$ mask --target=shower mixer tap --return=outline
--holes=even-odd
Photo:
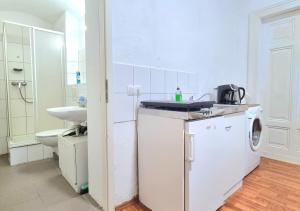
[[[24,82],[18,82],[14,81],[10,83],[12,84],[10,85],[15,86],[19,86],[17,87],[21,88],[21,86],[27,86],[27,82],[23,81]]]

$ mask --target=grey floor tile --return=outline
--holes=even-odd
[[[0,156],[0,211],[40,211],[44,210],[53,211],[100,211],[96,204],[91,201],[88,195],[81,196],[77,194],[63,177],[57,165],[57,162],[51,159],[29,163],[11,167],[9,164],[7,156]]]

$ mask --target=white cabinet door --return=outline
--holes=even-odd
[[[151,115],[139,115],[138,130],[138,154],[139,188],[139,198],[142,203],[150,209],[154,211],[184,211],[184,120],[167,118]]]
[[[186,151],[185,180],[185,211],[214,211],[223,205],[223,190],[222,182],[223,172],[221,171],[223,162],[223,134],[218,132],[223,130],[223,117],[200,121],[190,122],[186,124],[186,132],[185,147]]]
[[[58,144],[59,154],[59,164],[62,174],[65,178],[72,186],[76,184],[77,182],[76,166],[75,159],[76,154],[75,153],[75,145],[70,143],[62,138],[59,138]]]
[[[224,195],[228,192],[236,185],[241,182],[244,176],[245,168],[245,154],[246,150],[245,146],[246,130],[246,118],[245,114],[236,114],[234,115],[224,116],[222,122],[223,120],[223,127],[218,128],[218,133],[222,134],[223,140],[223,145],[222,149],[223,159],[222,158],[223,164],[221,169],[222,171],[222,178],[224,186]]]

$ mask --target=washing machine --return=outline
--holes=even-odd
[[[261,144],[262,140],[262,109],[259,105],[255,107],[250,107],[246,112],[247,121],[246,148],[246,167],[245,176],[252,172],[255,168],[259,166],[261,158],[260,149]]]

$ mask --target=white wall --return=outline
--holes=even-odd
[[[112,8],[113,20],[112,24],[113,40],[113,62],[128,64],[129,68],[115,77],[115,84],[125,83],[130,85],[130,81],[123,81],[131,72],[130,68],[133,67],[133,71],[141,66],[158,70],[169,69],[172,75],[176,71],[196,74],[198,89],[191,94],[197,95],[211,90],[221,84],[234,83],[246,87],[247,67],[248,2],[236,0],[221,1],[215,0],[192,0],[188,2],[183,0],[167,0],[163,1],[155,0],[130,0],[125,3],[121,0],[113,0]],[[116,136],[114,140],[115,158],[115,192],[116,196],[115,203],[120,204],[132,198],[137,193],[136,168],[136,141],[132,131],[136,125],[127,119],[121,119],[129,112],[121,112],[127,108],[130,112],[135,113],[133,106],[137,101],[129,99],[124,91],[123,95],[115,96],[116,110],[121,109],[120,115],[116,111],[115,118],[123,120],[115,124],[115,132]],[[174,79],[164,76],[164,91],[160,91],[159,97],[151,98],[152,92],[149,99],[169,99],[174,93],[176,89],[166,92],[167,83]],[[177,84],[181,80],[181,86],[186,87],[190,84],[187,75],[177,73]],[[150,83],[152,82],[150,75]]]
[[[3,21],[8,21],[15,22],[27,25],[39,27],[48,29],[52,29],[53,28],[52,24],[42,19],[37,17],[30,14],[14,11],[0,11],[0,20]]]
[[[193,0],[188,2],[181,0],[171,0],[161,1],[145,0],[141,1],[137,0],[131,0],[125,4],[118,0],[114,0],[113,10],[113,39],[114,61],[142,65],[150,65],[192,72],[197,72],[201,74],[203,79],[203,87],[213,87],[221,83],[233,82],[244,86],[246,82],[246,58],[247,20],[246,4],[245,1],[231,0],[226,2],[202,0],[203,1]]]
[[[64,12],[55,22],[53,25],[53,29],[57,31],[64,32],[65,32],[66,22],[65,24],[66,20],[66,15]]]

